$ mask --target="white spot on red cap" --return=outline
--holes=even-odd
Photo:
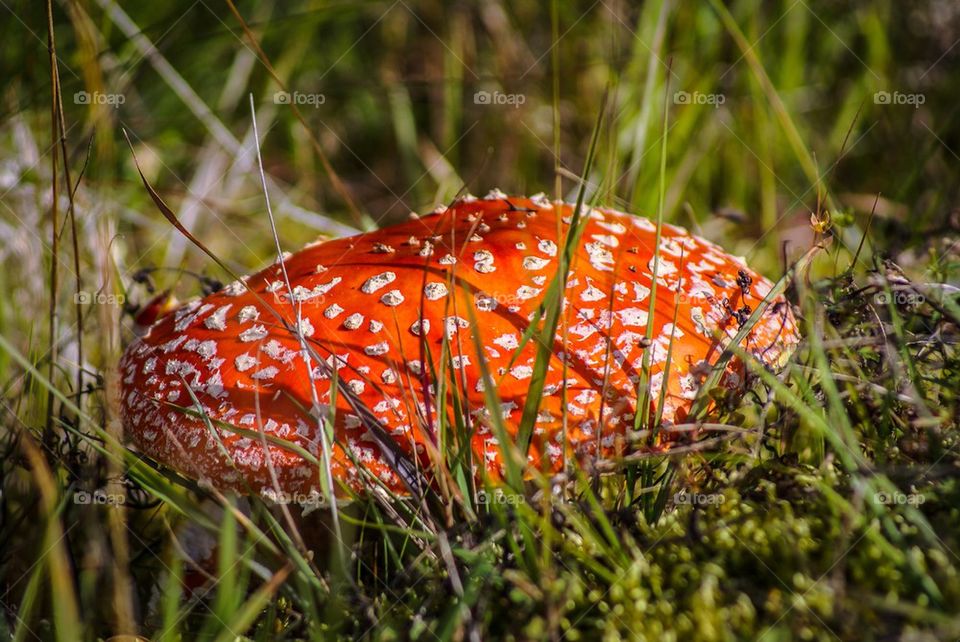
[[[334,277],[330,282],[318,285],[311,289],[300,285],[294,287],[291,299],[296,302],[303,302],[326,295],[329,291],[342,281],[342,277]]]
[[[541,270],[549,264],[549,260],[533,256],[526,256],[523,260],[522,264],[525,269],[532,271]]]
[[[556,256],[557,252],[557,247],[556,243],[551,240],[547,239],[542,239],[538,241],[538,250],[549,256]]]
[[[161,345],[160,347],[164,353],[169,353],[177,349],[187,338],[186,334],[182,334]]]
[[[474,253],[474,257],[475,263],[474,267],[477,272],[484,273],[490,273],[495,271],[496,267],[493,265],[494,261],[494,255],[488,250],[484,249]]]
[[[495,310],[498,306],[497,301],[490,295],[483,293],[478,293],[475,297],[475,305],[479,311],[488,312]]]
[[[521,300],[527,300],[536,297],[542,290],[525,285],[521,285],[516,292],[517,297]]]
[[[356,330],[363,324],[364,320],[364,316],[359,313],[352,313],[345,319],[343,324],[346,329],[351,330]]]
[[[677,267],[673,262],[661,258],[657,266],[656,275],[658,278],[672,274],[677,272]],[[648,263],[648,269],[652,272],[654,268],[655,257],[651,257]]]
[[[376,292],[382,288],[396,280],[396,275],[393,271],[388,271],[368,278],[361,287],[361,291],[367,294],[371,294]]]
[[[615,248],[619,246],[619,239],[613,235],[608,235],[594,234],[590,236],[596,241],[601,244],[611,248]]]
[[[261,351],[269,357],[283,362],[288,363],[296,357],[297,353],[296,351],[287,349],[276,339],[272,339],[261,347]]]
[[[510,374],[514,377],[519,380],[529,379],[532,375],[533,371],[532,367],[527,365],[517,365],[510,369]]]
[[[626,233],[627,229],[622,223],[616,222],[597,221],[596,225],[601,228],[611,232],[617,235],[622,235]]]
[[[542,192],[530,196],[530,201],[535,205],[540,208],[545,209],[552,209],[552,205],[546,195]]]
[[[250,342],[260,340],[267,336],[268,332],[264,325],[257,324],[240,333],[239,336],[240,340],[244,342]]]
[[[400,305],[405,299],[400,290],[394,289],[381,296],[380,301],[387,306],[394,307]]]
[[[648,319],[648,312],[640,308],[626,308],[614,313],[620,318],[622,324],[625,326],[646,326]]]
[[[212,357],[216,355],[217,349],[217,345],[215,341],[209,340],[201,342],[197,339],[193,338],[184,343],[184,349],[190,351],[198,353],[200,356],[209,361]]]
[[[509,350],[515,350],[519,345],[517,335],[512,333],[504,334],[494,339],[493,343]]]
[[[643,217],[630,217],[630,221],[633,225],[633,226],[646,232],[656,232],[656,225],[648,219]]]
[[[194,312],[193,310],[198,302],[194,302],[182,308],[176,312],[174,330],[178,332],[182,332],[196,320],[200,316],[214,308],[213,304],[204,304]]]
[[[449,292],[447,286],[441,282],[430,282],[425,285],[424,290],[425,297],[429,300],[432,301],[438,300],[446,296]]]
[[[600,289],[591,284],[581,292],[580,299],[587,302],[594,302],[603,300],[607,298],[607,295]]]
[[[298,330],[302,337],[310,337],[314,335],[315,330],[309,318],[302,317],[298,324]]]
[[[460,329],[468,328],[470,324],[467,320],[457,316],[449,316],[445,318],[445,331],[449,339]]]
[[[594,242],[585,244],[585,248],[590,258],[590,264],[599,271],[613,271],[614,262],[614,258],[612,254],[606,247],[599,243]]]
[[[240,295],[244,293],[247,289],[245,284],[242,280],[234,281],[223,288],[222,292],[227,296],[235,297]]]
[[[381,356],[389,352],[389,344],[386,342],[379,342],[379,343],[371,345],[364,347],[364,352],[369,356]]]
[[[579,323],[569,328],[570,333],[580,338],[580,340],[584,340],[597,333],[597,327],[592,323]]]
[[[430,319],[421,319],[416,321],[410,326],[410,330],[413,334],[417,336],[421,336],[429,333],[430,327]]]
[[[227,304],[220,307],[211,315],[204,320],[204,324],[206,328],[221,331],[226,329],[226,316],[233,304]]]
[[[247,305],[242,308],[239,313],[238,318],[241,323],[253,320],[257,320],[259,317],[259,311],[255,306],[251,305]]]
[[[650,289],[638,282],[633,282],[632,284],[634,291],[634,302],[638,302],[637,303],[645,301],[649,295]]]

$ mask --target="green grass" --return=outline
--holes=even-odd
[[[4,88],[0,110],[0,557],[0,634],[19,640],[99,639],[133,631],[153,640],[384,639],[960,639],[960,553],[958,279],[960,127],[955,99],[960,15],[944,2],[728,2],[562,3],[318,2],[148,5],[101,1],[50,5],[58,67],[50,71],[47,6],[13,6],[0,26]],[[385,225],[448,200],[461,190],[553,193],[573,202],[600,203],[686,226],[739,254],[783,285],[802,322],[804,342],[782,372],[768,371],[734,348],[751,370],[750,394],[735,398],[714,386],[704,433],[667,456],[641,453],[591,472],[571,470],[560,488],[512,469],[502,489],[473,480],[462,394],[447,344],[432,375],[450,412],[438,408],[442,482],[418,501],[369,496],[300,516],[257,498],[226,496],[149,462],[124,446],[116,410],[114,363],[132,335],[131,309],[167,287],[183,299],[272,261],[276,253],[252,139],[250,95],[258,117],[264,174],[282,250],[293,250],[317,236]],[[158,210],[138,175],[138,168],[180,221],[223,265],[181,235]],[[530,338],[555,332],[558,297],[552,296]],[[476,104],[479,90],[523,96],[520,106]],[[275,104],[280,90],[324,97],[320,104]],[[205,541],[217,551],[203,570],[184,555]],[[121,105],[76,103],[80,93],[124,97]],[[883,104],[876,92],[897,95],[921,104]],[[540,392],[533,390],[524,416],[535,417]],[[63,111],[50,103],[58,77]],[[114,506],[77,501],[108,496]]]

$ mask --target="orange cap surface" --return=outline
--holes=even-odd
[[[307,493],[320,487],[318,467],[279,442],[263,448],[261,432],[320,456],[321,430],[331,416],[331,368],[354,400],[370,411],[360,414],[345,394],[336,394],[332,470],[334,477],[359,490],[367,472],[395,491],[407,492],[382,446],[384,436],[430,479],[429,445],[436,444],[437,404],[433,374],[441,372],[444,338],[448,340],[447,368],[453,367],[470,418],[474,459],[493,479],[502,476],[501,452],[486,409],[480,363],[483,359],[496,385],[506,429],[515,436],[532,378],[537,340],[518,346],[556,272],[574,207],[542,198],[507,197],[496,191],[482,199],[467,197],[430,215],[370,233],[310,245],[284,259],[286,277],[278,263],[161,318],[129,346],[121,362],[123,423],[130,437],[144,453],[188,475],[246,493],[273,488],[270,467],[285,493]],[[772,283],[717,246],[668,223],[662,227],[651,343],[643,342],[650,312],[656,228],[649,220],[609,210],[584,208],[585,229],[570,265],[563,310],[529,451],[530,462],[547,472],[564,470],[564,457],[616,457],[630,451],[644,350],[649,350],[651,401],[659,403],[668,349],[673,341],[662,419],[666,439],[671,425],[684,421],[706,376],[742,323],[770,291]],[[789,303],[777,296],[741,345],[771,367],[780,366],[800,339]],[[739,385],[743,366],[734,358],[722,381],[729,387]],[[379,438],[368,429],[372,417],[380,425]],[[304,352],[296,327],[311,349]]]

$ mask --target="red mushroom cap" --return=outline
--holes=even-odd
[[[506,430],[515,436],[535,363],[536,341],[529,341],[515,354],[556,270],[574,207],[543,198],[507,197],[496,190],[483,199],[465,197],[431,215],[358,236],[308,245],[279,263],[164,316],[128,348],[121,362],[123,425],[144,454],[222,488],[259,492],[274,487],[267,458],[284,492],[305,494],[320,487],[318,469],[280,439],[318,456],[321,446],[321,425],[330,417],[332,367],[349,395],[336,394],[332,473],[355,490],[364,486],[360,467],[397,492],[407,491],[387,451],[395,449],[429,473],[428,446],[436,440],[424,417],[437,410],[431,373],[440,372],[444,336],[449,340],[450,352],[474,426],[472,448],[492,478],[502,475],[501,451],[487,415],[480,364],[482,359],[496,383]],[[651,343],[645,343],[654,265],[656,228],[649,220],[606,209],[587,209],[583,235],[571,262],[560,325],[529,450],[529,459],[546,472],[564,470],[564,455],[613,457],[629,451],[627,435],[633,427],[644,350],[649,350],[651,404],[659,403],[668,348],[673,337],[670,371],[661,416],[666,439],[671,425],[686,419],[701,384],[744,319],[769,293],[772,283],[717,246],[670,224],[662,225]],[[791,309],[782,296],[773,299],[741,345],[769,366],[780,366],[800,339]],[[744,367],[735,358],[726,367],[724,385],[737,386]],[[256,433],[273,437],[266,450]],[[298,326],[312,358],[301,349]],[[370,431],[371,418],[379,424],[378,435]],[[560,395],[566,373],[566,405]]]

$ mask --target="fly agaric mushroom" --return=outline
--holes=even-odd
[[[314,243],[259,272],[163,316],[128,347],[121,362],[123,423],[141,451],[184,473],[222,488],[250,492],[310,493],[319,488],[319,471],[302,453],[319,454],[323,429],[334,436],[330,453],[332,476],[352,489],[362,488],[369,473],[394,492],[406,493],[396,454],[429,474],[438,405],[434,378],[441,370],[445,347],[471,427],[474,460],[490,479],[502,476],[501,448],[493,432],[485,399],[481,361],[495,383],[507,432],[515,437],[536,361],[536,342],[522,339],[557,270],[575,207],[542,197],[508,197],[496,189],[483,199],[464,197],[430,215],[354,237]],[[646,219],[609,210],[584,208],[581,240],[571,256],[562,311],[528,454],[531,464],[548,473],[564,470],[565,458],[615,457],[629,452],[639,397],[648,399],[662,426],[658,440],[670,440],[670,426],[685,420],[702,384],[729,341],[770,291],[772,283],[714,244],[666,223],[657,249],[655,225]],[[781,295],[771,300],[741,346],[769,367],[781,366],[800,339],[791,308]],[[739,385],[744,365],[734,358],[726,366],[721,385]],[[650,395],[637,395],[646,350]],[[644,340],[648,322],[652,324],[652,340]],[[657,299],[650,301],[654,271]]]

